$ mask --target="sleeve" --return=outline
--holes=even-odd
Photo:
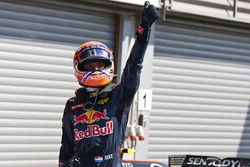
[[[63,117],[62,120],[62,134],[60,151],[59,156],[59,167],[72,167],[73,165],[73,153],[74,141],[73,130],[69,115],[70,99],[66,104],[64,111]]]
[[[142,66],[143,61],[146,50],[147,49],[150,32],[150,28],[145,29],[144,28],[142,33],[141,28],[140,26],[137,31],[137,37],[135,42],[133,46],[128,59],[125,66],[121,79],[121,81],[118,87],[119,91],[118,92],[121,98],[120,100],[122,103],[123,110],[119,110],[125,112],[130,112],[128,111],[130,110],[125,108],[129,108],[132,103],[135,94],[139,86],[140,82],[140,78]],[[117,113],[120,114],[129,114],[127,113]]]
[[[137,37],[135,42],[133,46],[128,59],[124,68],[120,83],[117,87],[118,91],[117,92],[117,96],[115,97],[120,97],[119,100],[119,108],[116,112],[120,125],[120,131],[119,144],[122,145],[124,138],[124,134],[127,124],[130,107],[133,101],[134,96],[139,86],[140,82],[141,71],[143,66],[142,65],[144,57],[148,44],[149,37],[150,33],[150,28],[146,29],[141,29],[143,28],[139,26],[137,30]]]

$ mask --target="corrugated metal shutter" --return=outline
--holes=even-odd
[[[78,87],[73,74],[72,59],[73,53],[81,43],[91,40],[98,40],[113,48],[114,32],[114,15],[102,13],[100,16],[97,12],[89,12],[84,10],[72,12],[67,10],[67,6],[63,2],[60,7],[48,4],[46,8],[39,4],[33,3],[32,5],[18,2],[0,2],[0,166],[9,167],[29,167],[33,166],[37,167],[44,166],[48,167],[57,166],[58,153],[61,136],[61,120],[65,102],[68,98],[73,96],[75,88]],[[80,6],[85,4],[78,4]]]
[[[181,12],[193,14],[206,16],[219,18],[236,20],[250,23],[249,16],[250,18],[250,2],[247,0],[191,0],[193,1],[187,0],[172,0],[168,1],[169,0],[165,1],[167,9],[173,11],[177,12]]]
[[[169,155],[182,154],[191,154],[212,155],[222,157],[235,156],[246,157],[250,157],[250,126],[249,122],[250,114],[250,31],[241,29],[215,26],[192,22],[187,20],[173,20],[169,19],[169,23],[165,24],[159,24],[156,26],[155,47],[155,54],[153,62],[153,107],[150,119],[149,142],[149,158],[167,161]]]

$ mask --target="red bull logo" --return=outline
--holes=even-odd
[[[88,110],[84,113],[79,116],[78,117],[74,116],[74,125],[76,125],[80,123],[92,124],[93,123],[100,120],[101,119],[109,119],[108,115],[107,117],[106,114],[107,116],[107,112],[105,109],[104,112],[94,111],[96,110],[90,109]]]

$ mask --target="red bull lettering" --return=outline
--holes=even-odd
[[[95,137],[100,136],[104,136],[110,134],[114,133],[113,132],[113,121],[108,121],[107,123],[106,121],[106,126],[102,127],[101,127],[98,125],[88,125],[86,130],[84,131],[79,131],[78,129],[74,129],[74,135],[75,141],[81,140],[85,138]]]

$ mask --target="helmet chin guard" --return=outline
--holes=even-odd
[[[113,58],[111,50],[105,45],[102,43],[94,41],[90,41],[92,42],[87,42],[81,45],[77,51],[75,52],[74,57],[73,64],[75,72],[75,75],[80,85],[87,87],[101,87],[106,85],[110,83],[113,79],[114,75],[113,62]],[[82,68],[82,65],[91,62],[98,62],[96,61],[101,61],[105,63],[105,65],[104,69],[99,69],[91,71],[84,70],[84,68]]]

